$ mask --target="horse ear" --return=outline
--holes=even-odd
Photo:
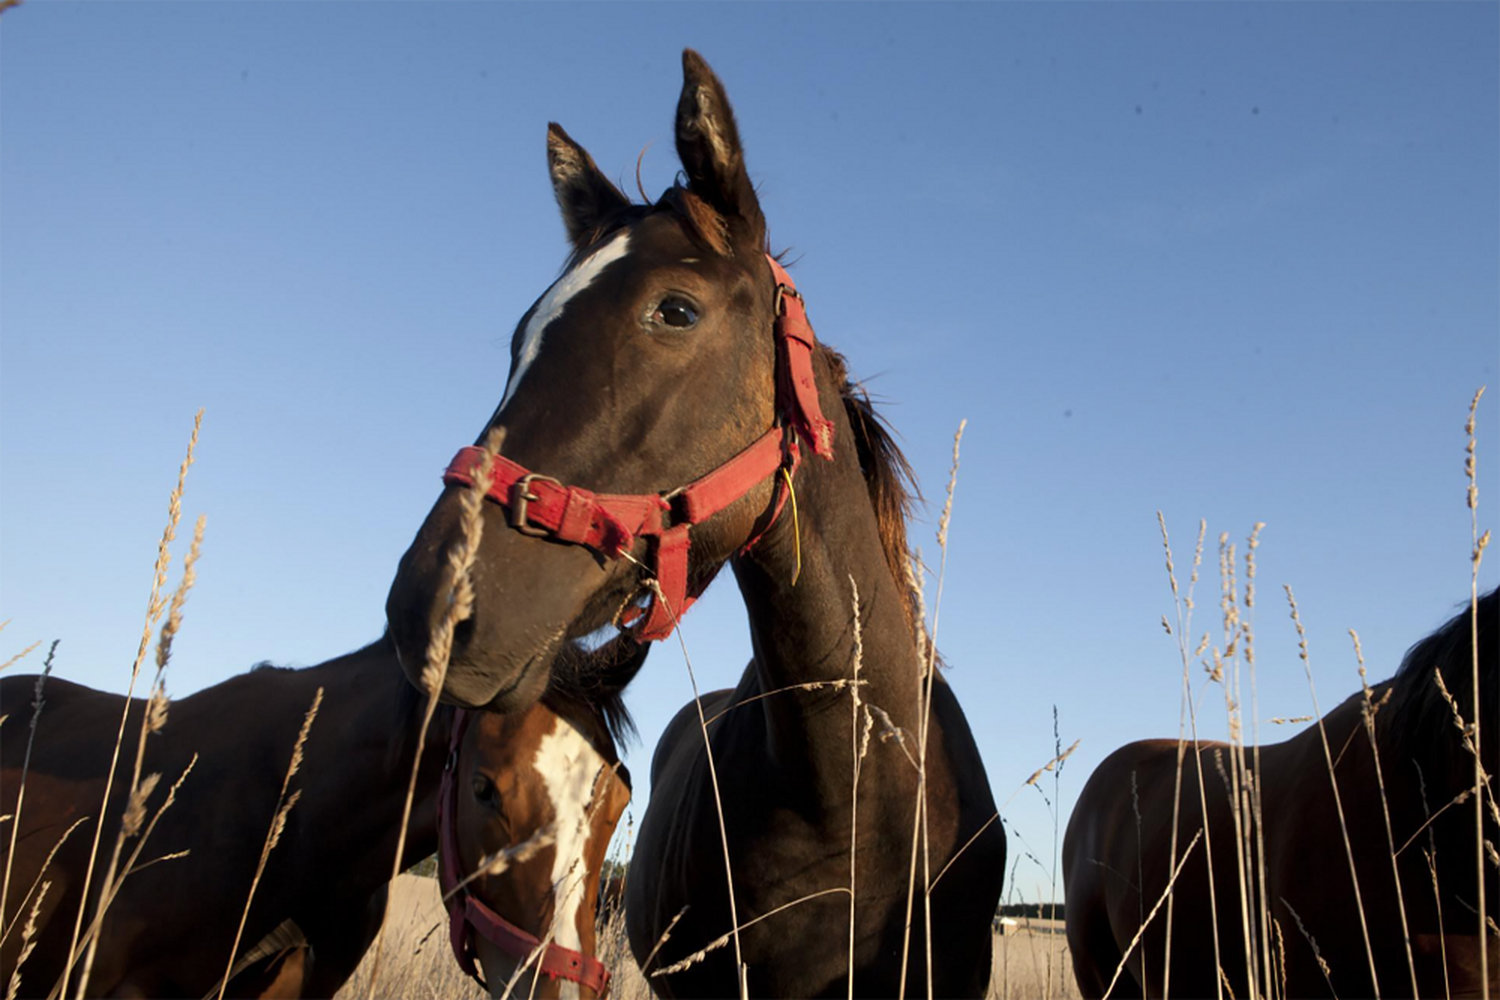
[[[736,234],[759,251],[765,243],[765,222],[746,168],[736,122],[723,85],[703,58],[692,49],[683,52],[684,83],[678,105],[675,130],[677,150],[689,182],[689,189],[722,215]]]
[[[556,123],[549,123],[547,141],[549,174],[570,242],[577,249],[581,249],[588,236],[610,213],[629,205],[628,199],[602,174],[589,154]]]

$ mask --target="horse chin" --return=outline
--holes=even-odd
[[[546,689],[560,642],[556,639],[529,656],[500,658],[488,656],[483,648],[470,648],[451,662],[443,684],[442,701],[466,709],[480,709],[501,713],[511,712],[527,708],[536,702]],[[513,665],[520,660],[519,669]]]

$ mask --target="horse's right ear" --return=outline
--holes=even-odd
[[[693,50],[685,49],[682,57],[684,80],[676,116],[676,147],[689,183],[689,190],[703,200],[725,219],[740,240],[751,245],[755,252],[764,251],[765,221],[746,167],[736,122],[723,85],[703,58]]]
[[[591,233],[607,216],[629,204],[628,199],[602,174],[589,154],[556,123],[549,123],[547,143],[549,172],[553,188],[569,238],[575,249],[581,249]]]

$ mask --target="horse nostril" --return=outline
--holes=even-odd
[[[472,641],[475,630],[475,615],[471,612],[470,616],[457,623],[454,628],[453,639],[453,647],[455,651],[466,647]]]

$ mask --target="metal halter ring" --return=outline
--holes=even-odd
[[[549,482],[561,488],[563,484],[555,478],[535,473],[528,473],[512,485],[509,497],[509,520],[512,527],[524,534],[536,537],[544,537],[552,533],[548,529],[535,527],[527,522],[528,503],[538,501],[539,497],[530,492],[530,484],[535,481]]]

